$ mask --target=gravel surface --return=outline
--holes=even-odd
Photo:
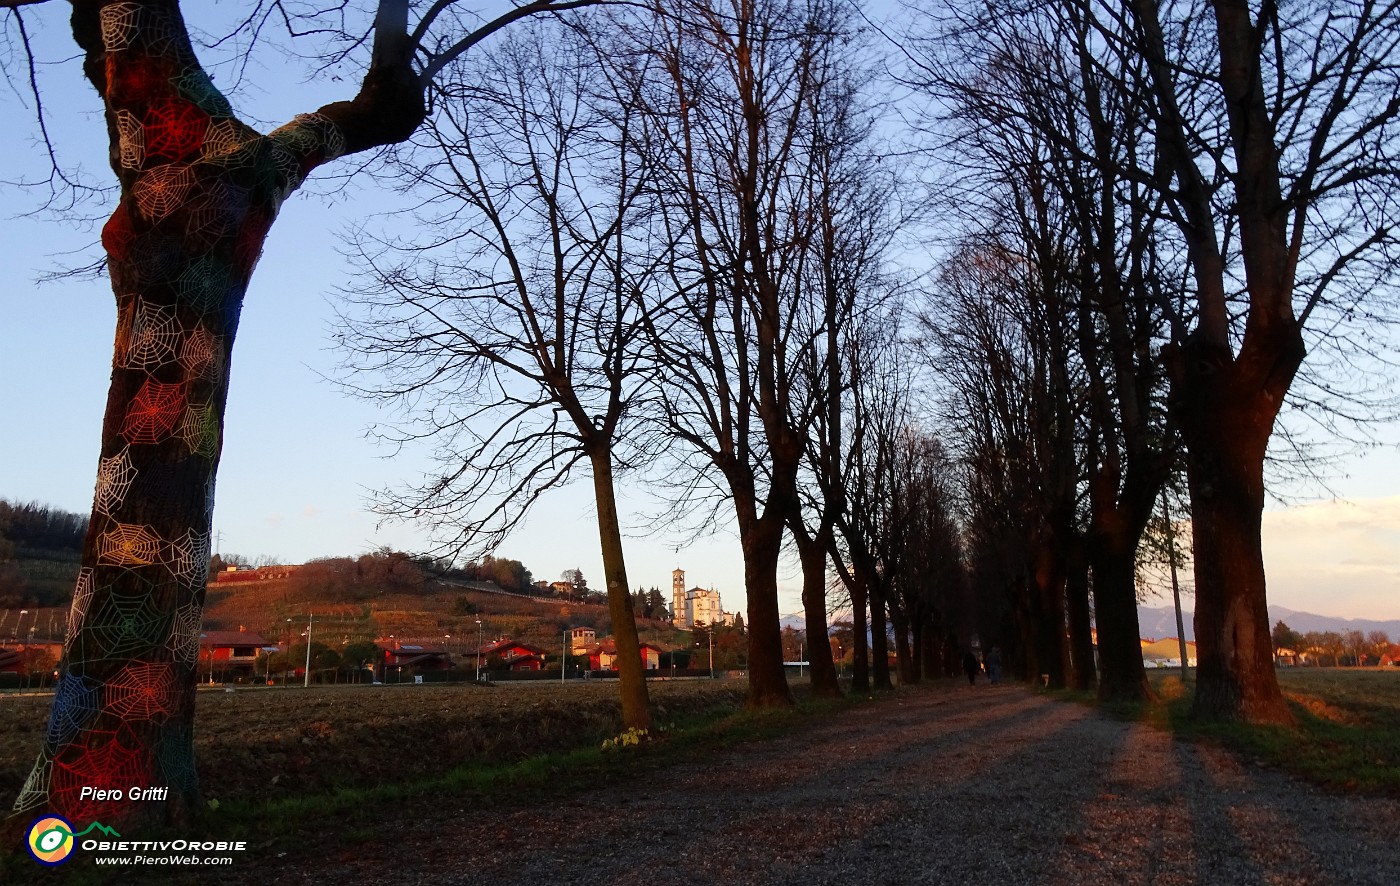
[[[1084,706],[1052,701],[1017,687],[945,683],[849,709],[776,739],[737,746],[719,757],[666,766],[640,765],[634,773],[543,805],[509,804],[488,809],[427,809],[385,811],[386,825],[355,845],[317,857],[259,858],[221,876],[267,883],[522,884],[645,884],[919,884],[923,883],[1388,884],[1400,883],[1400,802],[1325,793],[1215,748],[1178,742],[1149,726],[1113,721]]]

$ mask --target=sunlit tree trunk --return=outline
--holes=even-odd
[[[651,725],[649,701],[634,610],[628,584],[616,501],[611,452],[608,447],[595,445],[589,454],[592,468],[598,522],[610,619],[618,656],[619,683],[623,722],[625,726],[637,729],[649,729]]]
[[[777,572],[784,523],[774,515],[762,519],[746,513],[742,503],[736,500],[740,510],[740,531],[745,573],[745,587],[748,599],[746,626],[748,637],[748,706],[752,708],[771,708],[791,705],[793,701],[784,670],[781,642],[780,614],[777,602]]]

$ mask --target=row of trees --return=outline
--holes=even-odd
[[[1345,632],[1327,631],[1310,631],[1303,633],[1293,630],[1282,620],[1273,626],[1271,634],[1276,659],[1285,654],[1306,656],[1311,662],[1320,666],[1324,658],[1330,659],[1333,666],[1376,664],[1391,650],[1393,644],[1388,634],[1380,630],[1365,632],[1354,630]]]
[[[50,549],[76,552],[80,549],[87,530],[87,517],[37,502],[11,502],[0,498],[0,563],[15,555],[17,548]]]
[[[1189,501],[1200,665],[1195,700],[1197,714],[1270,723],[1291,720],[1273,674],[1260,535],[1266,455],[1284,404],[1342,418],[1367,392],[1328,373],[1375,355],[1355,321],[1385,309],[1395,272],[1394,157],[1400,97],[1389,70],[1400,28],[1395,9],[1366,3],[1129,2],[1064,1],[1028,6],[999,2],[929,12],[910,41],[908,84],[931,98],[925,132],[936,155],[953,164],[959,238],[920,321],[944,388],[942,415],[970,472],[969,553],[978,588],[1005,587],[999,620],[1020,642],[1006,645],[1017,668],[1086,687],[1097,677],[1102,697],[1146,696],[1135,613],[1134,574],[1144,532],[1173,475],[1184,472]],[[1095,676],[1089,646],[1090,586],[1101,670]],[[1298,376],[1308,350],[1320,353],[1311,375]]]
[[[87,518],[38,502],[11,502],[0,498],[0,605],[8,608],[58,606],[66,604],[71,590],[71,564],[81,549],[87,528]],[[42,575],[35,576],[36,561],[48,561],[38,568]],[[30,561],[29,570],[21,568],[20,558]]]

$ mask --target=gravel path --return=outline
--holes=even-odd
[[[697,759],[680,766],[641,766],[634,775],[543,805],[447,811],[435,821],[421,809],[403,811],[418,824],[387,827],[361,844],[318,859],[257,859],[254,877],[258,882],[439,884],[667,886],[671,884],[919,884],[923,883],[1388,884],[1400,883],[1400,802],[1327,794],[1213,748],[1180,743],[1147,726],[1110,720],[1083,706],[1052,701],[1019,688],[958,685],[948,682],[852,709],[783,737],[733,748],[719,759]]]

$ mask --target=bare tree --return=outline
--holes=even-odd
[[[630,147],[635,103],[614,91],[624,80],[609,76],[599,51],[574,30],[536,26],[516,30],[516,36],[434,86],[436,113],[414,139],[421,150],[409,155],[400,177],[419,200],[419,227],[426,235],[387,244],[360,236],[358,255],[364,274],[340,340],[349,353],[350,383],[358,394],[399,405],[401,417],[389,433],[396,443],[432,441],[442,470],[407,490],[381,493],[381,510],[397,518],[429,523],[445,534],[452,550],[491,548],[524,518],[543,492],[569,481],[582,463],[592,475],[607,594],[618,651],[624,722],[631,728],[649,728],[650,712],[624,559],[614,480],[617,462],[638,463],[648,447],[644,428],[628,417],[641,414],[649,374],[639,343],[655,261],[642,224],[649,214],[642,198],[654,185]]]
[[[1366,637],[1366,649],[1376,660],[1378,664],[1383,656],[1390,650],[1391,640],[1386,631],[1376,630],[1368,633]]]
[[[873,323],[892,322],[885,302],[894,295],[894,282],[881,263],[900,222],[895,215],[895,180],[888,170],[880,166],[871,146],[871,124],[861,112],[870,104],[857,85],[858,73],[844,70],[829,78],[826,89],[812,97],[808,139],[814,168],[811,185],[816,223],[806,267],[813,280],[807,285],[816,293],[809,324],[820,331],[811,337],[806,362],[793,381],[808,393],[799,401],[810,406],[812,416],[805,451],[798,506],[787,519],[803,570],[802,601],[809,636],[825,636],[827,628],[827,591],[837,527],[847,516],[846,408],[855,364],[848,358],[861,331]],[[811,653],[812,686],[817,695],[839,696],[836,671],[829,644],[815,643]]]
[[[851,598],[853,618],[853,692],[890,688],[888,600],[903,555],[894,524],[899,515],[889,507],[897,480],[901,439],[915,422],[912,401],[910,361],[900,338],[901,311],[896,303],[863,319],[847,350],[849,393],[842,414],[849,428],[841,457],[843,464],[841,498],[847,506],[835,512],[837,533],[830,553],[838,575]]]
[[[677,0],[646,39],[669,79],[649,91],[650,141],[662,171],[664,237],[675,249],[669,263],[672,296],[654,317],[655,346],[665,370],[665,424],[683,449],[684,472],[697,489],[708,484],[733,505],[743,552],[748,608],[750,705],[761,707],[791,703],[782,667],[777,598],[777,570],[785,526],[798,505],[797,482],[812,412],[809,396],[794,383],[821,324],[805,322],[822,295],[804,269],[815,234],[812,189],[816,169],[809,140],[813,107],[824,102],[850,10],[827,0],[768,0],[720,3]]]
[[[1308,329],[1324,349],[1338,327],[1367,312],[1393,283],[1397,257],[1395,189],[1400,180],[1396,149],[1400,135],[1400,87],[1392,66],[1400,45],[1400,7],[1368,0],[1253,5],[1243,0],[1159,4],[1156,0],[1134,0],[1123,7],[1091,9],[1099,38],[1122,54],[1143,57],[1148,118],[1159,160],[1151,179],[1183,241],[1191,272],[1191,310],[1175,318],[1167,361],[1171,382],[1170,409],[1187,445],[1196,574],[1196,634],[1200,658],[1194,710],[1200,716],[1261,722],[1292,722],[1272,665],[1261,537],[1265,455],[1278,417],[1308,350]]]
[[[921,321],[931,348],[929,360],[943,383],[941,416],[953,447],[968,471],[969,524],[974,541],[974,571],[981,594],[1006,596],[1006,605],[980,633],[985,640],[1008,634],[1016,641],[1003,643],[1014,671],[1033,680],[1044,674],[1053,685],[1063,685],[1073,664],[1066,638],[1068,580],[1076,538],[1081,469],[1077,438],[1084,407],[1070,392],[1082,389],[1082,368],[1070,357],[1076,314],[1068,300],[1063,265],[1057,259],[1042,264],[1015,233],[1003,238],[990,231],[966,243],[941,269],[935,295]]]
[[[1083,387],[1056,382],[1052,395],[1083,398],[1079,433],[1057,435],[1060,446],[1080,447],[1086,522],[1077,532],[1070,498],[1064,495],[1052,521],[1066,560],[1072,632],[1071,658],[1087,662],[1090,656],[1082,562],[1092,568],[1102,698],[1137,699],[1150,695],[1141,659],[1134,579],[1137,546],[1172,462],[1175,438],[1165,419],[1165,375],[1157,347],[1167,334],[1164,289],[1174,277],[1160,258],[1152,191],[1130,173],[1151,163],[1152,145],[1131,121],[1142,115],[1129,85],[1142,62],[1118,56],[1095,57],[1095,35],[1073,4],[1032,6],[1001,4],[948,15],[935,38],[916,41],[914,81],[943,103],[947,144],[938,146],[940,155],[958,154],[966,184],[979,190],[962,206],[961,215],[1000,219],[1000,233],[1041,280],[1036,289],[1047,302],[1050,369],[1062,375],[1073,362]],[[1053,406],[1062,424],[1072,416],[1070,402]],[[1075,667],[1075,683],[1083,686],[1092,669]]]
[[[86,76],[101,99],[119,200],[101,235],[118,315],[113,372],[102,434],[97,489],[48,731],[34,769],[15,803],[18,811],[45,809],[76,819],[123,825],[185,820],[199,805],[192,729],[196,658],[210,547],[210,528],[233,341],[252,270],[280,206],[314,169],[337,158],[402,141],[424,120],[424,86],[441,67],[502,26],[529,15],[583,4],[535,2],[453,37],[434,28],[454,4],[436,3],[411,27],[407,0],[384,0],[355,45],[368,49],[368,66],[355,98],[330,104],[263,135],[242,121],[200,65],[177,0],[75,0],[70,23]],[[170,787],[166,803],[122,803],[83,796],[97,774],[115,783]]]

